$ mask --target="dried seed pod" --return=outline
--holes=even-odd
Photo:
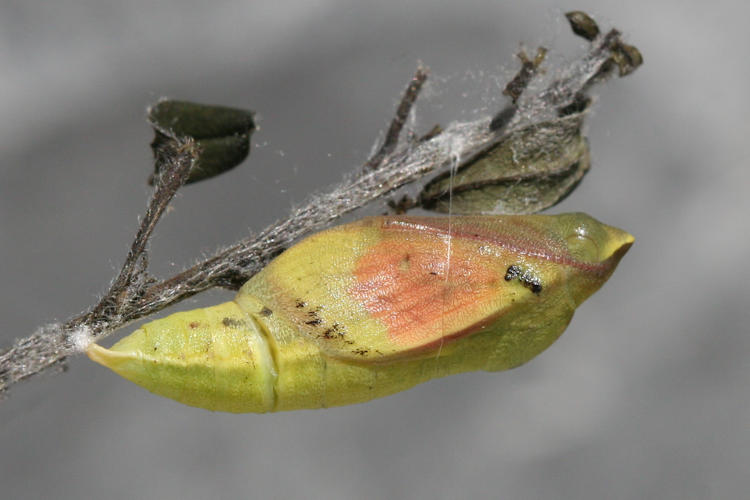
[[[619,42],[612,49],[612,59],[618,66],[620,78],[634,72],[643,62],[643,58],[641,53],[635,46]]]
[[[582,213],[552,216],[372,217],[315,234],[284,252],[243,286],[232,302],[176,314],[148,323],[107,350],[93,343],[87,350],[89,357],[151,391],[192,406],[228,412],[263,412],[347,405],[389,395],[434,378],[475,370],[497,371],[513,368],[531,360],[555,341],[569,323],[575,309],[607,280],[633,241],[632,235],[601,223]]]
[[[600,31],[596,22],[586,13],[582,11],[572,11],[565,14],[565,15],[569,22],[574,33],[579,36],[587,40],[592,41],[599,35]]]

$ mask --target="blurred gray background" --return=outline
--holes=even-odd
[[[162,277],[282,216],[312,190],[322,190],[362,163],[391,117],[397,99],[420,59],[433,69],[432,80],[417,107],[417,123],[424,131],[434,124],[473,119],[499,109],[502,84],[515,72],[518,43],[551,47],[551,58],[581,54],[586,43],[570,34],[562,12],[586,9],[606,28],[615,25],[644,53],[645,65],[634,74],[603,87],[588,129],[595,166],[578,190],[554,211],[584,211],[633,233],[638,240],[609,283],[580,309],[563,338],[530,364],[510,372],[468,374],[431,382],[399,395],[352,407],[271,415],[217,415],[154,396],[82,357],[71,359],[69,372],[17,386],[0,406],[0,495],[4,498],[405,498],[746,499],[750,487],[750,321],[748,124],[750,77],[748,7],[743,2],[621,1],[537,2],[463,1],[193,1],[145,2],[0,0],[0,346],[48,322],[68,318],[93,303],[120,266],[147,199],[151,133],[144,120],[146,105],[163,96],[257,109],[260,126],[247,164],[213,181],[186,187],[158,228],[152,244],[153,270]],[[184,309],[226,300],[230,293],[213,292],[179,305]]]

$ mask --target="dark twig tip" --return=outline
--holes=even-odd
[[[541,65],[545,58],[547,51],[546,47],[539,47],[534,59],[530,59],[523,49],[517,55],[522,64],[518,72],[512,80],[508,83],[502,93],[511,98],[513,103],[516,104],[521,95],[535,75],[537,74]]]
[[[430,71],[427,67],[420,64],[410,81],[403,95],[394,117],[391,122],[383,143],[378,152],[369,159],[364,166],[365,170],[374,170],[378,168],[385,158],[395,150],[399,142],[399,137],[424,83],[427,79]]]

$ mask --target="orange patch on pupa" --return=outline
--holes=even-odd
[[[501,293],[499,284],[502,280],[496,257],[492,259],[480,255],[475,242],[437,238],[433,235],[412,234],[410,238],[387,238],[375,245],[358,260],[355,270],[356,284],[349,289],[350,295],[371,314],[386,325],[389,339],[397,345],[415,347],[426,346],[443,338],[472,333],[471,325],[481,325],[486,317],[487,305]]]

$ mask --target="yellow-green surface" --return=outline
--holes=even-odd
[[[243,286],[233,302],[177,314],[146,324],[108,350],[93,344],[88,351],[89,357],[153,392],[193,406],[229,412],[259,412],[328,407],[356,403],[398,392],[430,379],[473,370],[504,370],[526,363],[553,343],[567,326],[576,307],[607,280],[634,239],[628,234],[579,213],[554,216],[372,217],[313,235],[283,253]]]

